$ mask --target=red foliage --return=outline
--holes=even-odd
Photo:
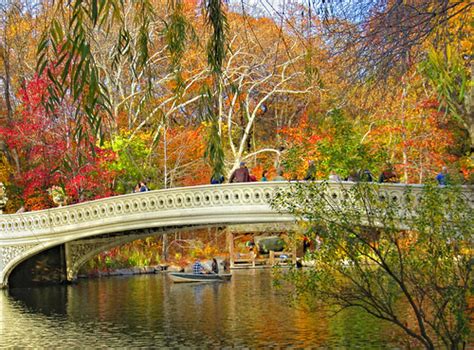
[[[317,156],[316,145],[324,139],[329,139],[333,136],[327,132],[323,133],[317,126],[309,122],[309,118],[306,111],[302,114],[297,126],[293,127],[285,127],[281,128],[278,132],[288,142],[290,146],[297,144],[302,146],[308,153],[307,159],[313,159]]]
[[[74,134],[76,122],[71,116],[66,102],[53,114],[47,114],[43,102],[48,96],[48,89],[49,82],[47,78],[36,76],[19,92],[19,98],[21,102],[21,111],[14,121],[8,125],[0,128],[0,135],[5,139],[9,149],[15,152],[20,162],[20,171],[15,174],[14,182],[20,188],[25,205],[30,210],[47,208],[52,204],[46,190],[55,184],[64,187],[71,203],[75,202],[113,195],[112,186],[115,174],[107,169],[106,163],[115,157],[114,153],[91,145],[91,140],[78,139]],[[82,125],[84,132],[88,131],[88,125]]]

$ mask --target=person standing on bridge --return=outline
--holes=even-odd
[[[316,166],[314,161],[313,160],[309,160],[311,161],[308,161],[308,168],[306,174],[306,175],[304,178],[304,180],[308,181],[312,181],[316,180]]]
[[[437,175],[435,178],[439,185],[444,186],[446,186],[448,183],[448,170],[446,166],[443,166],[441,172],[437,174]]]
[[[254,172],[249,172],[249,181],[251,182],[255,182],[257,181],[257,177],[252,173]]]
[[[250,182],[250,177],[248,168],[246,167],[246,163],[242,161],[241,163],[240,161],[240,167],[233,172],[229,179],[229,183]]]
[[[394,183],[398,182],[398,178],[391,164],[387,164],[386,169],[380,174],[379,179],[379,183]]]
[[[210,183],[213,184],[220,184],[224,183],[225,179],[223,175],[217,174],[213,176],[212,175]]]
[[[373,175],[369,169],[366,169],[362,170],[359,176],[360,181],[365,182],[372,182],[374,181],[374,177]]]
[[[328,178],[329,181],[338,182],[342,181],[341,180],[341,179],[333,169],[330,173],[329,177]]]
[[[276,175],[273,179],[273,181],[286,181],[286,179],[283,175],[283,171],[282,169],[278,169],[277,172],[277,177]]]
[[[140,182],[140,187],[139,192],[144,192],[149,191],[149,189],[144,181]]]
[[[137,193],[140,192],[140,183],[137,183],[134,188],[133,191],[133,193]]]

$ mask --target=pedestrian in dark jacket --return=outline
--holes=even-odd
[[[149,191],[149,189],[146,184],[146,183],[142,181],[141,183],[140,181],[140,185],[139,192],[145,192]]]
[[[308,181],[312,181],[316,180],[316,168],[315,164],[313,160],[310,160],[308,163],[308,167],[304,180]]]
[[[210,183],[213,184],[220,184],[224,183],[225,179],[223,175],[222,175],[217,174],[212,177],[211,176],[211,180]]]
[[[249,181],[252,182],[256,182],[257,180],[257,178],[253,173],[249,172]]]
[[[384,171],[380,174],[379,179],[379,183],[394,183],[398,181],[398,178],[391,165],[388,165]]]
[[[245,162],[240,162],[240,167],[233,172],[229,179],[229,183],[248,182],[250,182],[250,178],[249,171],[247,167]]]
[[[374,177],[372,173],[368,169],[364,169],[361,173],[360,177],[360,181],[365,182],[372,182],[374,181]]]

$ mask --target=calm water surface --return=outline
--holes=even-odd
[[[289,307],[284,292],[272,286],[271,271],[264,270],[233,271],[233,281],[226,283],[194,284],[171,284],[164,275],[148,275],[88,280],[81,280],[78,285],[20,289],[0,291],[0,347],[68,348],[102,348],[135,347],[152,348],[303,348],[374,349],[397,348],[392,341],[396,336],[392,327],[357,312],[346,312],[330,318],[324,312],[311,311]]]

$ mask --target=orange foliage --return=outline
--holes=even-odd
[[[195,128],[173,127],[166,130],[166,144],[167,150],[166,154],[167,158],[166,162],[172,183],[171,186],[188,186],[202,184],[208,184],[210,181],[210,176],[211,172],[208,166],[204,161],[204,155],[205,143],[203,132],[204,128],[201,126]],[[157,155],[159,168],[164,169],[164,154],[165,138],[161,138],[160,144]]]
[[[449,127],[446,116],[438,111],[439,103],[434,97],[425,98],[421,97],[419,76],[411,80],[412,86],[407,87],[406,97],[401,93],[387,105],[386,113],[375,113],[377,125],[368,136],[368,140],[373,150],[378,151],[388,152],[390,159],[399,175],[407,174],[407,182],[422,182],[427,179],[432,179],[442,166],[451,164],[459,158],[449,152],[455,142],[455,138]]]

